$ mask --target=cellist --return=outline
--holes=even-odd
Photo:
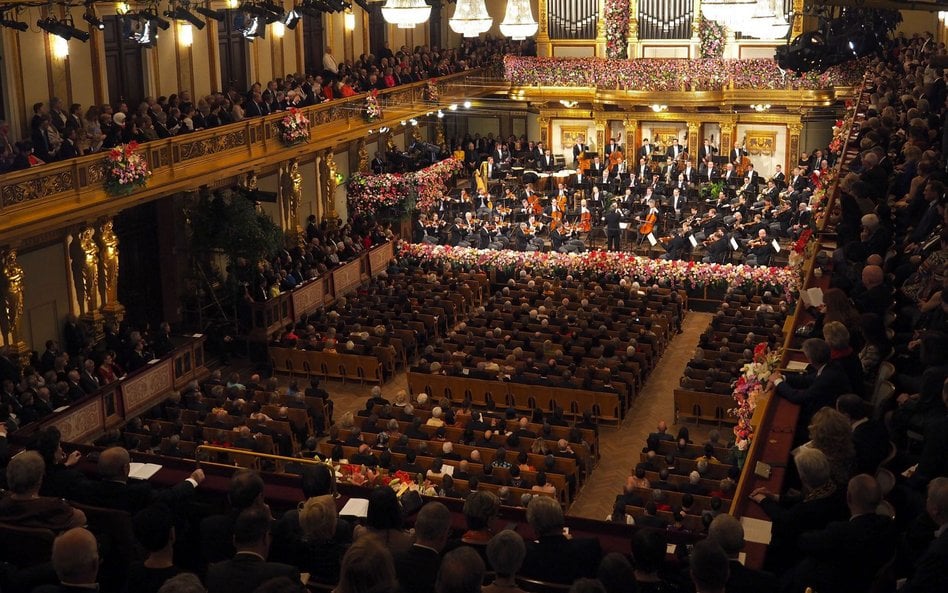
[[[638,220],[642,223],[638,228],[638,243],[640,244],[648,234],[652,233],[659,219],[659,213],[655,199],[648,199],[648,210],[644,218]]]
[[[588,208],[586,199],[582,199],[580,205],[580,215],[579,230],[587,233],[591,231],[591,213]]]

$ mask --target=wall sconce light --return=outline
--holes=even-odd
[[[564,99],[559,101],[563,106],[567,108],[571,108],[575,107],[578,103],[577,101],[567,100]]]
[[[354,31],[356,24],[355,15],[348,8],[344,14],[344,26],[345,30],[349,32]]]
[[[753,109],[758,112],[762,112],[767,111],[771,108],[771,104],[752,104],[749,106]]]
[[[285,33],[285,24],[279,21],[275,22],[271,23],[271,31],[275,38],[283,38]]]
[[[193,28],[191,24],[187,23],[178,23],[178,35],[179,43],[184,47],[191,47],[193,43]]]
[[[668,107],[667,105],[658,104],[654,104],[650,106],[653,111],[654,112],[658,113],[659,112],[667,111]]]
[[[227,0],[226,4],[227,8],[234,9],[236,9],[239,5],[239,1],[237,0]]]
[[[130,13],[130,7],[128,3],[124,2],[116,2],[116,13],[119,15],[124,15]]]
[[[58,36],[51,36],[52,49],[52,53],[55,58],[61,60],[67,58],[69,54],[68,40]]]

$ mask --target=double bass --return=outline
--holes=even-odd
[[[608,165],[610,170],[615,167],[617,167],[623,162],[624,158],[623,152],[617,149],[609,154],[609,161]],[[621,132],[618,136],[617,140],[621,142]]]

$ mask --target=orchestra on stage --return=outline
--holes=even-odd
[[[429,212],[421,212],[414,222],[413,241],[485,249],[554,250],[566,253],[601,248],[613,251],[651,247],[663,252],[662,259],[699,259],[706,262],[728,263],[737,255],[748,265],[768,265],[779,248],[779,239],[794,239],[813,222],[808,202],[827,165],[820,154],[811,159],[805,154],[787,176],[779,164],[767,180],[757,172],[741,142],[721,152],[711,138],[704,141],[693,159],[685,143],[677,139],[665,146],[650,143],[646,137],[635,153],[638,163],[631,169],[620,137],[610,138],[601,154],[590,149],[581,136],[572,147],[572,163],[554,156],[543,143],[524,140],[495,141],[491,147],[476,148],[473,141],[453,152],[455,157],[463,160],[472,182],[437,201]]]

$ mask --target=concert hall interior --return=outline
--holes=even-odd
[[[948,1],[894,0],[0,0],[0,590],[5,592],[278,593],[720,592],[911,593],[948,591],[948,196]]]

